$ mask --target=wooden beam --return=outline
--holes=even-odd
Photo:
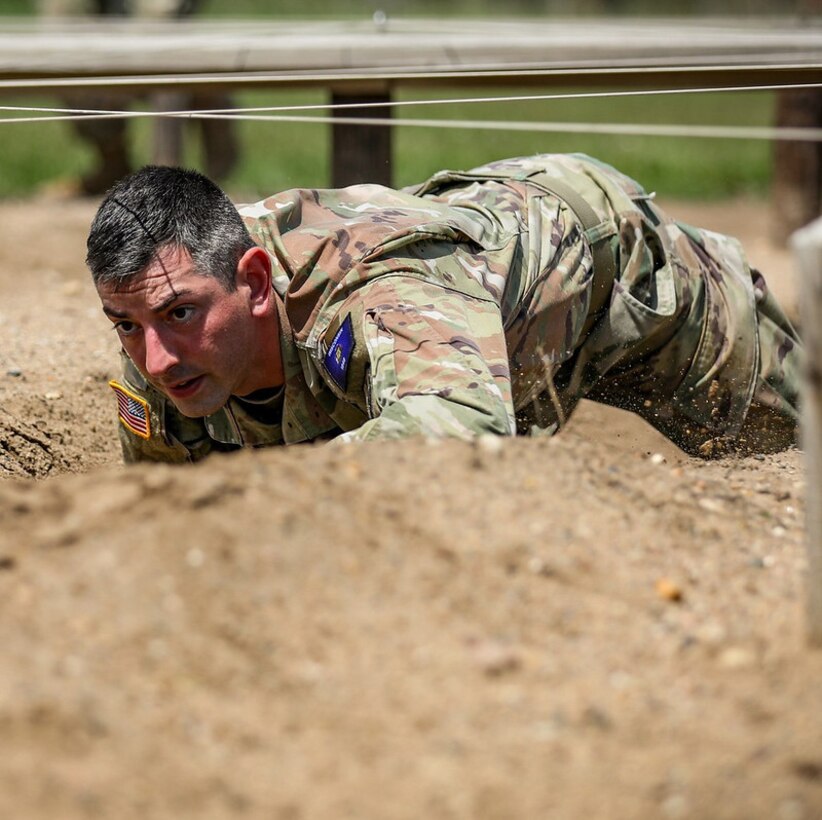
[[[800,273],[800,305],[803,335],[808,357],[803,404],[803,440],[807,469],[807,489],[806,493],[808,570],[807,577],[807,622],[808,638],[811,645],[822,648],[822,218],[792,236],[791,243],[795,252]]]
[[[653,19],[561,20],[546,18],[504,20],[390,19],[379,25],[370,20],[348,21],[193,21],[165,22],[112,18],[105,21],[5,21],[0,34],[0,78],[7,81],[111,75],[138,78],[148,74],[222,74],[221,90],[264,85],[331,87],[334,82],[360,82],[377,76],[408,85],[610,86],[737,85],[818,80],[822,46],[822,28],[814,22],[785,19]],[[506,77],[490,75],[488,68],[511,68]]]
[[[3,96],[59,93],[70,87],[72,94],[97,93],[102,89],[109,93],[132,97],[136,94],[171,87],[175,90],[224,92],[261,88],[294,89],[333,87],[339,93],[357,94],[364,83],[374,83],[375,75],[393,88],[573,88],[627,88],[660,89],[696,87],[747,87],[778,84],[817,84],[822,82],[822,57],[819,64],[695,66],[629,66],[622,68],[593,67],[528,70],[465,71],[446,66],[432,70],[379,70],[341,71],[317,69],[277,73],[186,71],[176,74],[172,80],[145,67],[139,72],[117,72],[117,84],[112,84],[112,74],[102,66],[93,72],[72,71],[65,66],[59,74],[42,71],[11,71],[0,68],[0,92]]]

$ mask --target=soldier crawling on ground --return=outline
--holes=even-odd
[[[541,155],[490,163],[468,172],[443,171],[404,191],[363,184],[339,190],[290,190],[237,210],[217,186],[195,172],[163,167],[147,167],[117,183],[104,200],[90,228],[87,260],[106,314],[115,325],[123,348],[124,379],[111,383],[118,400],[121,438],[126,461],[191,461],[213,452],[339,437],[349,441],[420,435],[462,437],[556,431],[582,396],[634,410],[688,451],[709,454],[729,448],[774,449],[791,445],[797,420],[797,387],[802,349],[797,335],[734,239],[673,221],[634,180],[585,155]]]

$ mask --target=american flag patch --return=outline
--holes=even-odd
[[[110,381],[109,385],[115,392],[117,399],[119,420],[129,431],[142,438],[150,439],[150,416],[148,404],[145,400],[134,394],[115,381]]]

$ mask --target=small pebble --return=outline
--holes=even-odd
[[[352,460],[344,463],[343,468],[344,473],[350,480],[355,481],[362,477],[363,469],[360,463]]]
[[[724,508],[722,503],[716,499],[708,498],[700,498],[698,501],[698,506],[706,511],[718,513],[723,512]]]
[[[718,621],[712,620],[706,622],[697,628],[696,635],[697,639],[709,646],[717,647],[727,640],[727,629]]]
[[[521,665],[521,659],[513,648],[494,642],[485,642],[476,649],[475,656],[477,662],[484,674],[490,677],[496,677],[516,671]]]
[[[547,577],[555,574],[551,566],[546,563],[541,557],[536,556],[529,558],[528,565],[529,571],[536,575],[546,576]]]
[[[771,533],[775,538],[781,538],[785,536],[787,531],[784,527],[780,526],[776,526],[772,528]]]
[[[172,477],[170,471],[163,466],[158,466],[147,472],[142,478],[143,489],[153,492],[163,491],[169,489],[172,481]]]
[[[50,401],[62,399],[63,395],[60,391],[49,391],[44,394],[44,398]]]
[[[718,659],[719,663],[723,668],[731,670],[748,668],[754,665],[756,661],[756,657],[753,651],[744,647],[730,647],[721,652]]]
[[[203,551],[197,548],[191,548],[186,554],[186,563],[192,568],[199,568],[205,563],[205,556]]]
[[[606,711],[597,706],[589,706],[583,711],[582,720],[584,724],[603,731],[607,731],[613,728],[613,722]]]
[[[679,794],[675,794],[666,798],[662,804],[661,809],[665,817],[674,820],[678,820],[687,816],[689,811],[688,803],[685,797]]]
[[[8,376],[14,377],[18,377],[22,376],[23,371],[21,369],[16,367],[11,367],[6,372]]]
[[[501,452],[503,448],[502,438],[494,435],[486,434],[478,437],[477,442],[477,447],[482,451],[489,454],[497,454]]]
[[[660,453],[654,453],[650,458],[651,464],[658,466],[666,463],[666,459],[664,455]]]
[[[668,578],[661,578],[656,581],[655,588],[658,596],[665,600],[676,602],[683,600],[684,594],[680,586],[675,582]]]

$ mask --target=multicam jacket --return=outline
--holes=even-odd
[[[419,186],[399,191],[369,184],[338,190],[289,190],[240,209],[254,240],[270,253],[280,313],[285,382],[282,390],[255,403],[232,398],[226,407],[204,419],[186,419],[126,361],[124,383],[117,386],[125,460],[194,461],[211,451],[301,442],[325,438],[366,439],[420,435],[470,437],[484,432],[505,435],[555,429],[582,396],[593,395],[637,410],[669,434],[733,435],[739,431],[757,385],[760,351],[757,329],[757,299],[773,308],[776,325],[791,334],[778,309],[756,287],[737,241],[671,221],[634,180],[584,155],[541,155],[492,163],[468,172],[442,171]],[[122,411],[129,400],[136,417]]]

